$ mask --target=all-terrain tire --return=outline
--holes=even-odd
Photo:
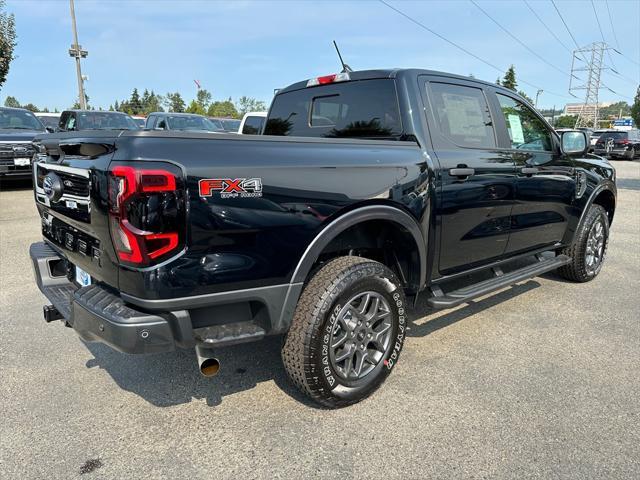
[[[577,282],[587,282],[592,280],[597,276],[600,271],[605,258],[608,244],[609,234],[609,222],[607,213],[602,206],[594,204],[590,207],[580,228],[576,234],[573,244],[559,252],[572,258],[570,263],[558,269],[559,275],[569,280]],[[591,267],[588,263],[588,256],[589,236],[597,222],[601,222],[603,238],[602,249],[598,263],[595,267]]]
[[[332,408],[342,407],[356,403],[369,396],[382,384],[396,364],[403,345],[407,326],[406,302],[400,281],[393,272],[381,263],[361,257],[346,256],[331,260],[315,273],[304,289],[298,302],[290,329],[286,336],[282,351],[282,357],[285,368],[293,382],[302,392],[321,405]],[[333,348],[334,336],[344,323],[347,310],[355,325],[359,319],[383,317],[391,334],[385,333],[385,347],[373,352],[377,357],[375,366],[367,362],[368,372],[362,378],[348,379],[345,373],[351,371],[349,367],[341,368],[335,361],[338,357]],[[385,305],[385,309],[381,314],[375,313],[369,317],[351,308],[351,299],[363,297],[377,298],[375,306]],[[348,341],[349,347],[361,348],[367,353],[369,346],[362,346],[368,336],[365,330],[359,343]],[[360,374],[362,374],[364,360],[360,360]]]

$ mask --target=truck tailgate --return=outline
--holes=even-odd
[[[43,136],[34,142],[39,152],[34,163],[34,196],[41,218],[43,237],[69,260],[69,264],[64,266],[70,279],[76,279],[76,273],[86,272],[91,278],[81,275],[85,285],[90,281],[101,281],[114,287],[118,286],[118,264],[110,237],[108,221],[107,186],[108,167],[114,152],[115,139],[119,132],[91,132],[91,139],[80,138],[78,133]]]

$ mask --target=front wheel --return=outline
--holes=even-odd
[[[601,270],[607,251],[609,232],[609,220],[606,212],[601,205],[591,205],[580,228],[576,234],[574,242],[571,246],[564,249],[561,253],[571,257],[571,262],[557,271],[563,277],[576,282],[586,282],[595,278]]]
[[[382,384],[397,362],[404,342],[407,319],[405,309],[405,298],[399,281],[394,273],[382,264],[365,258],[348,256],[333,259],[317,271],[306,286],[297,305],[291,327],[286,337],[282,352],[283,363],[290,377],[300,390],[318,403],[331,408],[343,407],[358,402],[371,394]]]

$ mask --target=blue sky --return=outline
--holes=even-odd
[[[337,39],[346,62],[356,69],[387,67],[418,67],[452,72],[493,81],[500,75],[496,70],[465,54],[407,20],[378,1],[303,1],[101,0],[75,0],[80,44],[90,52],[83,64],[83,73],[90,77],[85,86],[92,105],[107,108],[111,103],[128,97],[133,87],[152,89],[161,94],[178,90],[187,101],[196,95],[195,78],[218,99],[246,95],[270,102],[274,89],[307,78],[339,71],[339,64],[330,40]],[[7,0],[7,10],[15,13],[18,33],[17,59],[12,63],[8,79],[0,94],[0,102],[10,94],[22,102],[62,109],[69,107],[78,95],[74,62],[67,52],[72,42],[68,0]],[[467,0],[433,1],[409,1],[387,0],[390,4],[496,66],[505,68],[514,63],[518,77],[547,91],[540,97],[540,107],[561,106],[573,100],[567,94],[568,76],[550,67],[513,40]],[[569,72],[571,56],[535,18],[522,0],[478,0],[479,5],[535,52],[561,70]],[[640,0],[608,0],[622,54],[640,64]],[[555,0],[579,45],[601,40],[590,0]],[[605,84],[625,98],[603,90],[601,101],[631,101],[640,78],[640,66],[614,53],[613,60],[623,79],[607,71],[604,76]],[[530,5],[568,48],[573,48],[572,41],[549,0],[528,0]],[[604,0],[594,1],[606,41],[616,46]],[[537,89],[521,83],[520,88],[534,98]]]

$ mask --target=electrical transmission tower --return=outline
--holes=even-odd
[[[604,55],[606,51],[613,48],[602,42],[595,42],[590,45],[576,50],[573,52],[569,91],[571,93],[581,90],[586,90],[584,100],[577,119],[575,127],[589,127],[598,128],[599,114],[599,92],[601,88],[601,77],[603,70],[608,69],[604,65]],[[580,72],[587,72],[587,77],[583,84],[580,80],[576,85],[575,79],[581,80],[576,74]]]

